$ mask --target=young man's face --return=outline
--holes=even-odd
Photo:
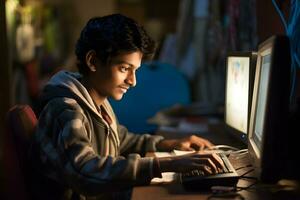
[[[111,97],[116,100],[121,100],[123,96],[127,91],[130,87],[134,87],[136,84],[136,70],[140,67],[142,58],[142,53],[138,51],[131,53],[126,53],[113,57],[110,61],[108,65],[104,66],[97,62],[97,69],[93,78],[94,85],[97,92],[99,96],[106,98],[107,97]]]

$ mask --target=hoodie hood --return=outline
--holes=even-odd
[[[100,116],[96,107],[90,95],[86,89],[81,83],[80,80],[82,79],[82,75],[78,73],[65,71],[60,71],[51,78],[44,88],[41,97],[41,107],[43,107],[52,99],[60,97],[66,97],[75,99],[79,104],[88,108],[96,114]]]
[[[90,95],[86,89],[81,83],[82,75],[78,73],[65,71],[60,71],[52,77],[46,85],[42,93],[41,98],[41,104],[40,109],[42,110],[45,105],[52,99],[56,98],[63,97],[75,99],[80,106],[84,107],[89,110],[94,114],[98,116],[106,126],[111,127],[111,129],[114,133],[113,136],[119,146],[120,142],[118,136],[117,123],[117,119],[110,104],[108,100],[105,100],[102,105],[106,112],[112,120],[112,123],[109,125],[103,118],[96,107],[96,105],[92,99]]]

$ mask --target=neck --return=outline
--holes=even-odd
[[[106,97],[100,96],[96,89],[94,88],[92,83],[87,78],[83,77],[81,82],[85,88],[86,88],[92,99],[97,106],[101,106],[106,99]]]

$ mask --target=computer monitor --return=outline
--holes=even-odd
[[[252,95],[256,63],[256,52],[231,52],[227,54],[226,65],[226,72],[225,105],[225,112],[224,119],[228,132],[235,136],[240,140],[246,144],[247,142],[247,135],[250,115]]]
[[[264,182],[276,182],[284,176],[284,163],[286,158],[288,139],[287,122],[289,110],[290,82],[290,73],[291,69],[290,60],[290,54],[289,41],[286,36],[273,36],[258,46],[257,62],[253,92],[252,107],[249,127],[248,148],[250,158],[255,168],[255,171],[259,179]]]

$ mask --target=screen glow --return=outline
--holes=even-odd
[[[227,62],[227,74],[226,97],[226,107],[225,122],[230,126],[246,134],[248,125],[248,109],[249,85],[250,57],[243,57],[229,56]]]

